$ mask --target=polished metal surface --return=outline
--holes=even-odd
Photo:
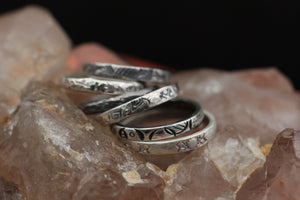
[[[132,80],[147,82],[159,83],[163,83],[167,84],[170,82],[171,74],[168,70],[160,69],[156,68],[142,67],[137,66],[119,65],[107,63],[88,63],[84,65],[84,73],[86,74],[98,76],[112,77],[116,78]]]
[[[144,112],[137,114],[135,114],[126,119],[121,122],[112,125],[112,131],[119,137],[123,140],[142,141],[151,141],[177,137],[198,127],[203,120],[204,114],[199,103],[189,100],[175,100],[167,102],[160,106]],[[157,118],[159,116],[167,119],[172,110],[178,110],[178,113],[171,113],[173,114],[172,118],[182,118],[173,122],[169,123],[160,125],[152,126],[133,126],[129,125],[128,121],[141,121],[139,120],[150,121],[151,117]],[[189,115],[184,114],[187,110],[189,111]]]
[[[152,141],[136,141],[126,140],[125,144],[129,147],[137,151],[142,154],[156,155],[171,154],[190,151],[200,147],[206,144],[210,140],[214,137],[216,130],[216,122],[214,116],[210,113],[204,110],[205,118],[208,122],[206,126],[200,130],[196,132],[189,134],[188,133],[184,134],[180,137],[176,137],[170,138],[164,140]]]
[[[178,84],[171,84],[158,89],[144,95],[138,97],[118,106],[107,111],[103,113],[98,114],[95,119],[101,120],[106,123],[110,123],[109,124],[118,122],[126,118],[135,113],[137,113],[148,109],[156,106],[173,99],[178,96],[179,89],[177,85]]]
[[[83,75],[84,76],[67,76],[63,77],[62,82],[63,85],[68,88],[73,90],[77,90],[79,91],[96,93],[101,94],[121,94],[127,92],[137,91],[145,87],[142,83],[134,81],[130,81],[122,80],[107,78],[91,76],[87,76]]]

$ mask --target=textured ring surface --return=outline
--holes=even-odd
[[[75,90],[86,92],[98,93],[107,94],[121,94],[126,92],[137,91],[145,87],[142,83],[134,81],[130,81],[113,79],[99,77],[87,76],[65,76],[62,80],[62,84],[66,87]]]
[[[86,114],[91,114],[102,113],[113,108],[125,103],[140,96],[144,95],[158,88],[156,87],[147,87],[149,88],[145,88],[138,91],[125,93],[123,94],[111,97],[112,96],[107,96],[103,95],[95,97],[92,98],[80,103],[79,108]]]
[[[151,141],[164,139],[181,135],[194,129],[198,127],[204,118],[204,114],[199,103],[189,100],[173,100],[165,103],[148,111],[140,113],[133,115],[126,119],[121,122],[112,125],[112,131],[119,137],[124,140],[141,141]],[[163,117],[171,115],[169,114],[172,113],[172,118],[179,118],[181,119],[174,122],[152,126],[140,126],[140,120],[149,121],[151,117],[157,119],[157,116]],[[172,112],[172,110],[177,110],[177,113]],[[188,114],[184,113],[188,110]],[[136,123],[131,123],[135,121]],[[134,124],[134,126],[130,125]]]
[[[142,154],[151,154],[156,155],[171,154],[190,151],[202,146],[208,142],[208,141],[214,137],[216,130],[216,122],[214,116],[208,112],[204,111],[205,116],[204,120],[208,121],[206,126],[200,130],[196,132],[189,134],[187,133],[179,137],[174,137],[176,138],[154,141],[134,141],[126,140],[125,144],[130,147]]]
[[[171,85],[168,85],[141,96],[131,100],[114,108],[107,111],[103,113],[96,115],[96,119],[102,120],[106,123],[114,123],[122,120],[128,117],[132,114],[140,112],[159,105],[170,100],[174,99],[178,95],[179,89],[176,83]]]
[[[84,70],[83,68],[84,73],[91,75],[100,76],[112,77],[117,78],[133,80],[147,82],[159,83],[163,83],[167,84],[170,82],[171,74],[168,70],[159,69],[157,68],[141,67],[137,66],[119,65],[107,63],[89,63],[84,65]]]

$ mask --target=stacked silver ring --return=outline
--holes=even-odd
[[[161,69],[143,67],[111,64],[107,63],[88,63],[83,68],[84,75],[74,76],[67,76],[63,78],[62,82],[64,86],[70,89],[85,92],[100,94],[101,95],[80,103],[79,107],[87,114],[93,114],[96,119],[110,125],[113,133],[118,136],[121,141],[128,146],[143,154],[154,154],[159,155],[190,151],[203,145],[214,136],[216,129],[216,123],[213,115],[206,111],[203,111],[199,103],[190,100],[174,99],[178,96],[179,90],[177,84],[170,84],[171,73],[167,70]],[[159,87],[152,84],[165,84]]]

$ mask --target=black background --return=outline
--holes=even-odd
[[[51,11],[70,37],[75,45],[85,42],[92,41],[99,42],[116,51],[149,60],[179,69],[185,69],[199,67],[211,67],[219,69],[230,70],[269,66],[274,66],[291,78],[296,88],[300,90],[300,82],[298,78],[300,33],[299,29],[300,5],[297,1],[276,1],[272,0],[250,1],[196,1],[192,3],[187,1],[161,1],[161,3],[146,3],[152,1],[140,1],[136,2],[124,1],[71,1],[23,1],[19,1],[2,3],[0,10],[1,13],[31,4],[41,5]]]

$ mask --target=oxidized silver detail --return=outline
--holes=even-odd
[[[126,140],[125,144],[129,145],[132,148],[140,153],[145,154],[161,155],[166,154],[172,154],[182,152],[186,152],[200,147],[206,144],[210,140],[214,137],[216,130],[216,122],[214,117],[210,112],[204,111],[205,116],[208,120],[208,124],[202,129],[197,132],[191,134],[187,134],[186,136],[182,135],[181,137],[176,137],[171,139],[167,139],[154,141],[136,141]]]
[[[149,87],[138,91],[125,93],[121,95],[115,96],[114,97],[101,95],[90,99],[79,104],[79,108],[86,114],[91,114],[102,113],[111,109],[127,102],[138,97],[146,94],[158,88],[156,87]]]
[[[168,85],[141,96],[131,100],[123,104],[109,110],[96,116],[96,119],[102,120],[106,123],[114,123],[119,121],[128,117],[132,114],[146,110],[153,107],[161,104],[177,97],[179,88],[178,88],[177,84],[171,84],[173,85]]]
[[[141,81],[145,82],[162,83],[168,84],[170,82],[171,74],[168,70],[159,69],[155,68],[144,67],[134,66],[121,65],[106,63],[88,63],[84,65],[84,70],[83,68],[84,73],[91,75],[111,77],[124,79]]]
[[[145,118],[147,121],[147,111],[130,117],[128,119],[116,124],[112,125],[112,130],[116,135],[122,139],[136,141],[151,141],[164,139],[178,136],[195,129],[200,125],[204,117],[204,114],[202,110],[200,105],[196,102],[189,100],[174,100],[176,101],[171,101],[161,106],[166,106],[166,109],[170,108],[171,109],[186,109],[190,107],[192,108],[191,113],[186,119],[181,120],[171,123],[155,126],[144,127],[128,126],[126,121],[136,118]]]
[[[145,87],[142,83],[134,81],[129,81],[113,79],[91,76],[65,76],[62,80],[62,84],[68,88],[85,92],[99,93],[104,94],[121,94],[127,92],[137,91]]]

